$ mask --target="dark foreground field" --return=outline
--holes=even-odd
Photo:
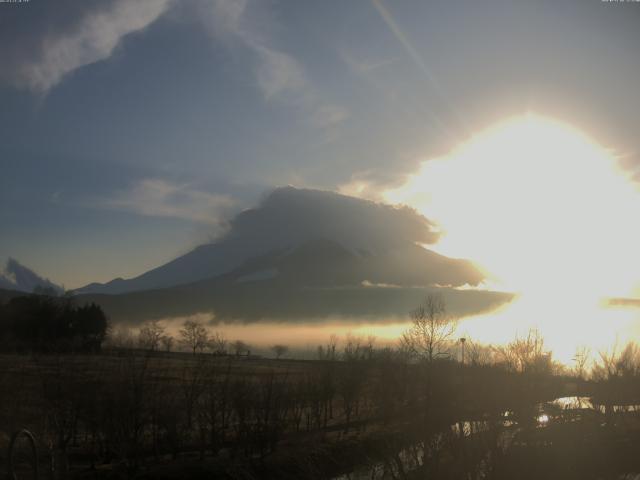
[[[548,478],[579,479],[631,478],[640,472],[640,389],[637,375],[613,376],[592,383],[558,375],[510,372],[499,366],[462,365],[452,361],[408,363],[390,354],[346,356],[340,360],[307,361],[275,360],[230,356],[149,353],[123,350],[90,355],[5,355],[0,357],[0,465],[3,474],[9,467],[9,445],[12,435],[24,428],[34,435],[38,459],[39,478],[190,478],[377,479],[452,478],[479,479]],[[18,435],[11,456],[17,478],[33,478],[34,462],[26,434]]]

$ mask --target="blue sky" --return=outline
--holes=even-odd
[[[448,151],[476,131],[505,117],[531,110],[569,122],[619,154],[626,169],[638,169],[640,104],[637,85],[640,74],[640,4],[593,1],[396,1],[138,0],[32,1],[0,6],[0,257],[11,256],[67,287],[138,274],[220,234],[228,217],[256,203],[267,190],[285,184],[345,191],[356,181],[368,186],[361,194],[374,199],[415,171],[421,161]]]

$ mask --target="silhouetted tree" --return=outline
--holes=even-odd
[[[361,337],[353,335],[350,331],[346,336],[345,343],[342,356],[343,360],[347,362],[361,359],[364,355],[365,348],[363,344],[363,340]]]
[[[576,349],[576,352],[573,358],[574,364],[574,368],[573,370],[576,376],[580,379],[584,379],[586,375],[587,371],[587,366],[590,361],[591,353],[590,349],[585,346],[581,346]]]
[[[365,346],[367,358],[370,360],[373,358],[374,353],[375,345],[377,338],[375,335],[368,335],[366,340],[366,344]]]
[[[88,350],[95,351],[99,350],[102,343],[106,338],[109,328],[108,320],[101,308],[93,303],[72,310],[70,313],[70,327],[74,341],[83,350]]]
[[[214,332],[209,338],[208,343],[208,347],[211,352],[215,355],[223,355],[227,353],[227,341],[224,337],[220,332]]]
[[[348,340],[345,347],[344,364],[337,371],[337,391],[342,400],[342,407],[345,420],[345,433],[349,430],[352,420],[358,416],[359,412],[363,388],[366,382],[366,366],[360,357],[359,346],[359,341],[355,340]],[[350,344],[355,346],[349,347]]]
[[[104,340],[108,330],[108,321],[102,309],[94,303],[78,307],[74,305],[74,300],[71,296],[57,297],[46,295],[27,295],[12,298],[0,310],[0,334],[3,338],[12,337],[12,348],[42,351],[67,351],[71,350],[90,351],[98,350]],[[4,344],[7,348],[11,344],[5,340]]]
[[[271,346],[271,350],[275,353],[277,359],[284,355],[288,352],[289,348],[287,346],[279,344],[278,344]]]
[[[163,335],[160,340],[164,350],[167,352],[171,352],[174,343],[174,339],[172,336],[168,335]]]
[[[135,337],[133,333],[129,328],[123,326],[119,326],[110,330],[106,339],[106,343],[108,347],[113,348],[122,348],[131,349],[135,347],[137,339]]]
[[[156,320],[154,320],[149,322],[139,330],[138,340],[140,347],[149,350],[154,351],[158,350],[163,336],[164,336],[165,328]]]
[[[182,329],[180,329],[181,343],[195,355],[197,351],[202,351],[207,345],[209,338],[207,328],[197,321],[188,320],[184,322]]]
[[[337,351],[337,347],[339,343],[339,337],[335,334],[331,334],[329,338],[327,346],[319,345],[317,349],[317,358],[320,360],[329,360],[333,361],[337,359],[338,352]]]
[[[244,342],[240,340],[237,340],[233,342],[233,350],[236,356],[249,352],[249,345]]]
[[[411,355],[431,363],[436,358],[445,354],[448,349],[450,341],[456,327],[456,321],[447,314],[443,298],[438,294],[429,294],[421,305],[411,313],[412,324],[410,328],[403,333],[401,339],[401,346]]]
[[[609,381],[625,377],[629,378],[633,377],[640,376],[640,350],[635,343],[629,342],[619,354],[616,344],[608,351],[603,350],[599,352],[599,360],[595,363],[592,374],[594,379],[600,381]]]
[[[553,368],[550,352],[546,351],[544,347],[544,340],[539,331],[535,329],[531,329],[525,338],[516,337],[515,340],[502,347],[496,349],[510,370],[522,373],[551,373]]]
[[[472,366],[488,365],[492,363],[493,359],[492,357],[493,351],[492,347],[481,344],[468,337],[466,338],[465,353],[466,363]]]

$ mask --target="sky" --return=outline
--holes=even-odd
[[[338,191],[378,200],[411,181],[429,159],[441,157],[498,121],[531,112],[569,124],[615,155],[616,161],[631,179],[640,177],[640,97],[637,85],[640,74],[640,2],[568,1],[402,1],[136,0],[55,1],[31,0],[19,3],[0,3],[0,257],[12,257],[70,289],[90,282],[137,275],[221,234],[229,217],[257,203],[272,188],[287,184]],[[580,178],[579,166],[570,174]],[[469,202],[462,191],[459,202]]]

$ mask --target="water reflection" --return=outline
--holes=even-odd
[[[542,426],[546,425],[549,421],[549,417],[547,414],[543,414],[539,416],[538,415],[537,420],[538,424]]]
[[[556,407],[565,410],[576,411],[581,410],[594,411],[605,415],[607,412],[608,407],[611,413],[635,413],[640,412],[640,405],[636,404],[606,404],[590,397],[579,396],[560,397],[547,404],[547,408]]]
[[[583,450],[582,455],[589,455],[588,451],[600,442],[609,442],[616,437],[606,426],[607,409],[590,397],[580,396],[558,397],[551,401],[530,405],[521,410],[508,410],[482,420],[467,420],[458,422],[435,434],[433,441],[426,443],[421,441],[405,445],[393,452],[386,452],[381,458],[373,459],[350,472],[337,476],[334,480],[387,480],[405,478],[423,478],[418,472],[423,472],[428,457],[434,453],[426,450],[434,448],[446,450],[446,454],[458,462],[467,462],[465,479],[504,478],[499,476],[491,477],[496,461],[505,459],[530,461],[551,448],[573,453],[573,449]],[[640,405],[609,405],[610,412],[621,414],[640,414]],[[624,473],[614,472],[619,466],[611,466],[614,470],[609,478],[624,480],[640,480],[640,470]],[[527,468],[524,464],[516,468]],[[575,478],[570,475],[562,478]]]

